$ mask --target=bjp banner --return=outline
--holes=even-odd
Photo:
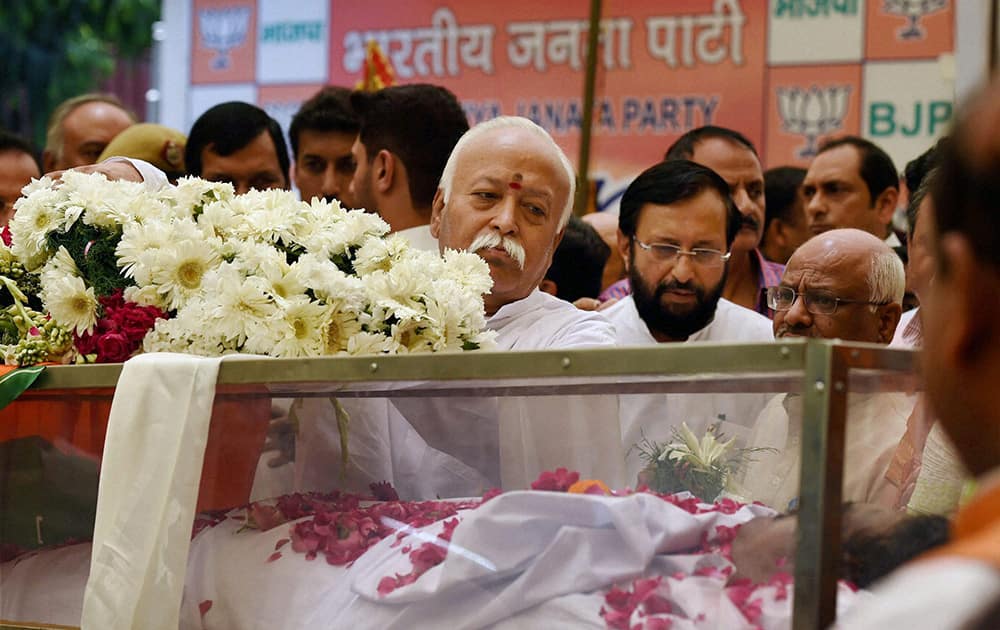
[[[639,171],[660,160],[670,143],[685,131],[708,123],[740,128],[757,143],[763,139],[765,3],[734,0],[679,0],[670,3],[615,0],[605,3],[598,39],[592,173],[619,189]],[[504,113],[529,117],[547,129],[574,160],[578,156],[583,111],[582,96],[589,22],[580,2],[556,1],[544,3],[517,1],[504,3],[501,15],[493,3],[465,3],[449,5],[412,1],[381,3],[379,12],[357,3],[339,4],[331,28],[331,83],[350,84],[362,72],[366,42],[376,40],[393,65],[398,82],[430,82],[449,88],[462,100],[471,125]]]
[[[614,204],[630,180],[641,170],[660,160],[670,144],[686,131],[708,123],[737,129],[756,144],[766,167],[808,163],[824,140],[840,134],[861,134],[883,144],[901,167],[945,132],[951,117],[955,7],[951,0],[605,0],[599,24],[590,173],[597,181],[599,210]],[[443,3],[439,0],[381,0],[375,4],[346,0],[192,0],[195,17],[190,100],[194,110],[224,96],[251,98],[285,122],[299,94],[326,84],[353,86],[363,77],[369,42],[375,42],[393,69],[396,84],[423,82],[445,86],[459,97],[472,124],[503,114],[526,115],[547,129],[575,162],[579,155],[589,23],[586,2],[571,0]]]

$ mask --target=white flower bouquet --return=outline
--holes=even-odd
[[[389,226],[375,214],[344,210],[335,202],[301,202],[290,191],[254,191],[236,197],[230,185],[189,178],[159,192],[148,192],[143,185],[69,171],[58,186],[46,177],[27,186],[11,223],[11,252],[27,271],[39,274],[41,304],[52,319],[72,332],[78,353],[90,360],[120,362],[138,350],[183,352],[210,356],[242,352],[287,357],[351,354],[401,353],[472,349],[491,345],[493,333],[486,331],[482,296],[492,285],[487,265],[476,255],[450,251],[443,256],[412,249],[402,237],[386,236]]]

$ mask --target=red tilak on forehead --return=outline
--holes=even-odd
[[[514,190],[519,190],[523,187],[522,186],[519,182],[515,181],[512,181],[508,183],[509,188],[513,189]]]
[[[513,190],[519,190],[523,187],[520,182],[523,180],[523,176],[519,173],[515,173],[512,178],[512,181],[508,183],[509,188]]]

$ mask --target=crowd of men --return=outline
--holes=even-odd
[[[280,125],[259,108],[245,103],[223,103],[204,112],[185,137],[159,126],[136,125],[134,117],[111,96],[89,95],[65,102],[53,114],[41,165],[27,144],[7,134],[0,138],[0,196],[6,221],[21,185],[41,172],[81,167],[159,187],[182,173],[232,183],[236,191],[297,186],[303,200],[321,198],[378,213],[416,248],[473,250],[488,263],[494,285],[483,301],[500,350],[646,345],[708,341],[765,342],[790,336],[835,339],[925,348],[927,395],[853,394],[849,396],[844,498],[896,510],[953,515],[970,477],[979,480],[979,494],[956,516],[953,540],[928,561],[903,570],[884,587],[887,604],[863,609],[848,620],[851,627],[884,627],[909,617],[925,628],[928,613],[950,628],[957,618],[981,628],[996,622],[1000,589],[1000,488],[993,477],[1000,466],[1000,330],[1000,188],[1000,86],[991,87],[966,108],[949,141],[933,147],[905,168],[906,219],[898,233],[894,218],[901,200],[900,173],[884,150],[866,139],[845,135],[824,144],[807,169],[779,167],[765,171],[753,142],[736,130],[708,125],[685,133],[626,188],[617,217],[602,212],[579,219],[571,216],[576,180],[570,161],[548,133],[526,118],[501,117],[470,128],[457,98],[443,88],[417,83],[364,94],[328,86],[304,103],[290,124],[291,160]],[[626,462],[617,482],[634,483],[642,463],[629,459],[628,448],[643,438],[664,441],[683,419],[698,433],[719,422],[744,445],[770,449],[750,466],[739,482],[745,498],[763,501],[779,510],[794,509],[797,500],[801,403],[798,397],[635,395],[618,397],[620,426],[609,439],[600,422],[580,429],[570,417],[549,420],[545,431],[522,422],[515,429],[520,441],[560,442],[559,457],[582,461],[601,448]],[[495,445],[514,438],[503,434],[462,439],[438,422],[396,407],[430,452],[476,469],[476,440]],[[501,464],[488,464],[468,474],[493,485],[506,482]],[[908,292],[921,306],[903,312]]]

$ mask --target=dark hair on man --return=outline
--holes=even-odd
[[[682,135],[669,147],[664,156],[664,160],[681,159],[692,159],[697,145],[702,141],[715,138],[726,140],[734,144],[747,148],[759,159],[756,149],[751,141],[742,134],[732,129],[711,125],[706,125],[691,130]]]
[[[289,158],[287,147],[279,124],[262,109],[245,102],[232,101],[213,106],[205,112],[196,120],[189,133],[185,153],[185,165],[189,175],[200,176],[202,172],[202,150],[208,147],[220,156],[228,156],[244,148],[263,132],[267,132],[273,141],[281,171],[288,186]]]
[[[390,87],[374,92],[354,92],[350,101],[361,122],[360,141],[364,146],[369,164],[380,150],[387,150],[401,160],[407,171],[410,195],[416,207],[430,207],[445,165],[452,150],[459,139],[469,128],[467,117],[455,95],[445,88],[428,84],[411,84]]]
[[[857,136],[845,136],[828,141],[820,146],[818,155],[839,147],[848,146],[855,148],[858,152],[860,157],[860,176],[865,183],[869,193],[872,205],[880,194],[889,188],[899,189],[899,175],[890,156],[882,149],[870,141]]]
[[[793,225],[797,222],[798,217],[793,216],[793,212],[807,169],[791,166],[771,168],[764,173],[765,191],[765,209],[764,234],[766,235],[769,224],[776,218]]]
[[[360,128],[360,122],[351,105],[351,89],[334,86],[328,86],[323,88],[303,103],[297,113],[292,118],[289,129],[289,138],[293,156],[297,158],[298,154],[299,136],[302,131],[335,132],[347,134],[357,134]]]
[[[741,224],[741,216],[731,197],[728,184],[714,171],[702,165],[686,160],[679,159],[663,161],[649,168],[632,181],[621,199],[619,215],[619,229],[626,237],[633,238],[642,208],[646,204],[667,205],[693,198],[706,190],[715,191],[724,202],[726,210],[726,246],[729,250]]]
[[[934,218],[938,237],[954,231],[968,239],[975,255],[981,261],[1000,267],[1000,176],[1000,160],[995,152],[987,152],[978,147],[974,152],[972,140],[980,132],[969,128],[961,118],[951,138],[944,148],[932,191],[935,207]],[[947,257],[939,256],[938,263],[946,270]],[[975,101],[981,110],[983,101],[982,96]],[[995,99],[998,91],[993,89],[988,93]]]
[[[859,533],[846,539],[842,546],[843,564],[842,575],[860,588],[867,588],[872,584],[905,563],[923,553],[948,542],[949,536],[949,522],[945,517],[937,515],[921,515],[904,518],[886,533],[874,534]]]
[[[558,298],[571,302],[583,297],[595,298],[600,294],[603,269],[612,251],[590,224],[575,216],[571,216],[560,243],[554,252],[552,262],[544,277],[555,283]]]
[[[941,138],[932,146],[923,153],[906,164],[903,174],[907,189],[911,195],[920,187],[923,180],[926,176],[939,162],[943,148],[948,143],[948,136]]]
[[[36,164],[41,172],[42,166],[37,153],[33,146],[24,138],[0,129],[0,153],[12,152],[28,154]]]
[[[919,185],[916,190],[911,192],[909,198],[906,210],[907,222],[907,236],[912,240],[915,225],[919,214],[919,209],[923,202],[931,193],[933,187],[938,176],[938,169],[933,168],[923,176]]]

